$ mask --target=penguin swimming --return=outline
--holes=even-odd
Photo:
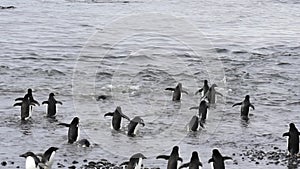
[[[192,151],[192,156],[189,163],[182,164],[179,168],[179,169],[189,167],[189,169],[198,169],[202,168],[203,165],[202,164],[199,159],[198,153],[195,151],[193,153]]]
[[[216,88],[217,86],[216,84],[212,84],[212,85],[205,94],[200,100],[205,99],[203,98],[207,98],[209,104],[215,104],[216,102],[216,94],[221,95],[219,96],[223,96],[223,95],[215,90],[215,86]]]
[[[198,113],[200,118],[201,116],[200,122],[200,126],[203,127],[204,127],[204,124],[206,120],[207,116],[207,109],[210,107],[206,104],[208,103],[204,100],[203,99],[200,103],[200,105],[195,107],[191,107],[190,110],[194,109],[198,109]]]
[[[213,168],[216,169],[225,169],[225,166],[224,161],[227,160],[232,160],[232,158],[230,157],[225,156],[223,157],[217,149],[213,149],[212,153],[212,157],[213,158],[209,159],[208,163],[214,162],[213,163]]]
[[[49,169],[52,167],[54,161],[54,157],[56,153],[56,151],[60,148],[54,147],[50,147],[49,149],[45,151],[45,152],[42,156],[41,162],[45,164],[47,167]]]
[[[288,139],[288,150],[289,152],[292,156],[298,154],[299,150],[299,136],[300,134],[294,123],[290,123],[289,125],[290,129],[289,127],[289,132],[284,133],[283,136],[283,137],[286,136],[290,137]]]
[[[90,147],[91,144],[90,143],[87,139],[82,139],[78,141],[78,145],[82,147]]]
[[[206,80],[204,80],[204,84],[203,87],[196,91],[195,95],[198,95],[196,94],[201,93],[201,96],[204,96],[207,92],[209,89],[208,81]]]
[[[142,167],[142,160],[147,158],[143,155],[144,154],[138,153],[136,154],[135,154],[131,156],[129,161],[125,162],[124,161],[121,165],[120,163],[120,166],[125,165],[127,165],[127,169],[141,169]]]
[[[78,140],[79,138],[79,119],[78,117],[74,117],[71,123],[70,124],[64,123],[60,123],[57,125],[63,125],[61,126],[69,127],[68,134],[68,143],[72,144]]]
[[[20,155],[20,157],[24,157],[26,160],[25,165],[25,169],[38,169],[40,168],[40,164],[41,162],[37,156],[32,152],[27,152],[24,154]]]
[[[29,98],[30,102],[34,103],[36,105],[40,106],[39,102],[34,99],[32,94],[32,90],[33,89],[29,88],[28,87],[27,94]],[[15,101],[21,101],[24,99],[22,98],[16,98]],[[32,105],[30,108],[30,111],[32,111]]]
[[[167,169],[178,169],[179,165],[179,161],[181,162],[183,161],[181,157],[179,157],[179,148],[178,146],[174,146],[170,155],[160,155],[155,158],[158,159],[163,159],[168,160],[168,162]]]
[[[250,119],[248,117],[249,111],[249,107],[250,107],[254,110],[255,110],[254,106],[250,103],[250,96],[248,95],[246,95],[244,100],[243,101],[239,103],[235,103],[232,107],[236,106],[237,105],[241,105],[241,115],[242,119],[246,120]]]
[[[195,115],[194,115],[190,121],[187,127],[188,127],[187,130],[190,131],[195,131],[199,130],[199,125],[200,127],[199,122],[199,117]]]
[[[144,121],[138,116],[137,116],[133,118],[130,122],[128,126],[128,131],[127,135],[133,137],[136,135],[140,125],[142,125],[144,128],[145,124]]]
[[[110,112],[105,114],[104,117],[109,116],[113,116],[112,121],[112,127],[114,130],[118,130],[122,127],[121,124],[122,117],[128,120],[129,121],[130,121],[129,117],[128,117],[122,113],[121,107],[119,105],[114,112]]]
[[[12,106],[21,106],[21,120],[26,120],[31,117],[31,115],[30,106],[35,105],[34,103],[30,101],[29,96],[27,93],[24,97],[25,98],[19,98],[15,100],[19,100],[22,99],[22,102],[16,103]]]
[[[54,93],[50,93],[49,96],[48,101],[43,101],[42,104],[48,104],[47,113],[47,117],[55,117],[56,113],[56,104],[61,104],[62,106],[62,102],[61,101],[57,101],[54,97],[55,96]]]
[[[182,92],[188,94],[188,92],[184,91],[182,88],[182,84],[181,83],[177,83],[179,84],[174,88],[166,88],[165,90],[175,91],[173,92],[173,96],[172,100],[175,101],[179,101],[181,98],[181,94]]]

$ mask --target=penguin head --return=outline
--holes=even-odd
[[[54,147],[50,147],[48,150],[48,151],[52,152],[55,151],[56,151],[60,148]]]
[[[23,154],[20,155],[20,157],[22,157],[26,158],[30,156],[34,157],[35,156],[36,156],[34,153],[29,151],[30,152],[27,152]]]
[[[142,153],[138,153],[133,155],[129,158],[132,159],[137,159],[142,158],[143,159],[147,159]]]
[[[121,113],[122,113],[122,111],[120,106],[117,106],[116,110],[114,111]]]
[[[292,130],[293,132],[293,130],[297,130],[297,129],[294,123],[290,123],[289,126],[291,131]]]
[[[192,151],[192,155],[191,160],[194,160],[199,159],[198,154],[195,150],[193,153]]]
[[[24,99],[27,100],[29,99],[30,95],[29,94],[25,94]]]
[[[55,96],[54,93],[50,93],[49,96],[50,97],[54,97]]]
[[[31,95],[32,95],[32,89],[30,88],[28,88],[27,93]]]
[[[138,116],[135,117],[131,120],[134,122],[140,123],[142,126],[145,126],[145,124],[142,118]]]
[[[213,149],[212,154],[213,152],[213,156],[221,156],[221,155],[218,149]]]
[[[208,81],[206,80],[204,80],[204,84],[207,85],[208,85]]]
[[[247,94],[245,97],[245,100],[249,100],[250,98],[249,94],[248,96]]]
[[[218,87],[216,84],[212,84],[211,88]]]
[[[171,154],[175,153],[179,153],[179,147],[178,146],[174,146],[172,150]]]
[[[179,84],[175,87],[181,89],[182,89],[182,83],[177,83]]]
[[[79,118],[78,117],[74,117],[71,123],[72,124],[76,125],[79,124]]]

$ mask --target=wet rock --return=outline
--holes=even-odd
[[[78,164],[79,162],[75,160],[71,163],[74,164]]]
[[[1,164],[2,166],[6,166],[7,164],[7,162],[6,161],[2,161]]]
[[[70,166],[67,168],[72,169],[76,169],[76,167],[74,166]]]

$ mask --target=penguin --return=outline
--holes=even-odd
[[[35,103],[31,102],[29,98],[29,95],[27,94],[23,97],[25,98],[18,98],[18,100],[22,99],[22,102],[15,103],[13,106],[21,106],[21,120],[26,120],[31,117],[31,113],[30,108],[31,105],[35,105]]]
[[[158,159],[163,159],[168,160],[168,162],[167,169],[178,169],[179,165],[179,161],[181,162],[183,161],[181,157],[179,157],[179,148],[178,146],[174,146],[170,155],[160,155],[155,158]]]
[[[203,127],[204,127],[204,124],[206,120],[207,116],[207,110],[209,107],[206,101],[204,100],[203,99],[200,103],[200,105],[195,107],[191,107],[190,110],[194,109],[198,109],[198,113],[200,118],[201,116],[200,122],[200,126]]]
[[[51,169],[50,168],[52,167],[54,161],[54,157],[56,153],[56,151],[60,148],[54,147],[50,147],[50,148],[46,150],[42,156],[42,158],[41,162],[47,166],[47,168]]]
[[[188,94],[188,92],[184,91],[182,88],[182,84],[181,83],[177,83],[179,84],[174,88],[166,88],[165,90],[175,91],[173,92],[173,96],[172,100],[175,101],[180,101],[181,97],[181,94],[182,92]]]
[[[284,133],[283,136],[283,137],[286,136],[290,137],[288,139],[288,150],[289,152],[292,156],[298,154],[299,150],[299,137],[300,133],[296,127],[294,123],[290,123],[289,125],[290,129],[289,127],[289,132]]]
[[[50,93],[49,96],[48,101],[43,101],[42,104],[48,104],[47,113],[47,117],[55,117],[56,113],[56,104],[61,104],[62,106],[62,102],[61,101],[57,101],[54,97],[55,96],[54,93]]]
[[[129,121],[130,121],[129,117],[128,117],[122,113],[121,107],[119,105],[114,112],[110,112],[105,114],[104,117],[109,116],[113,116],[112,121],[112,127],[114,130],[118,130],[122,127],[121,124],[122,117],[128,120]]]
[[[127,165],[127,169],[141,169],[142,167],[142,160],[147,158],[143,155],[144,154],[138,153],[136,154],[135,154],[131,156],[129,161],[125,162],[124,161],[121,165],[120,163],[120,166],[125,165]]]
[[[79,138],[79,119],[78,117],[74,117],[71,123],[70,124],[64,123],[60,123],[57,125],[63,125],[61,126],[69,127],[68,134],[68,143],[72,144],[78,140]]]
[[[199,159],[198,153],[195,151],[193,153],[192,151],[192,156],[189,163],[182,164],[179,168],[179,169],[189,167],[189,169],[198,169],[202,168],[203,165],[202,164]]]
[[[250,107],[254,110],[255,110],[254,106],[250,103],[250,96],[248,95],[246,95],[244,100],[243,101],[239,103],[235,103],[232,107],[236,106],[237,105],[241,105],[241,115],[242,119],[246,120],[250,119],[248,117],[249,111],[249,107]]]
[[[40,168],[40,164],[41,162],[37,156],[32,152],[28,151],[30,152],[23,153],[25,154],[20,155],[20,157],[24,157],[26,160],[25,165],[25,169],[38,169]]]
[[[212,152],[212,158],[209,159],[208,163],[209,163],[213,162],[213,168],[216,169],[225,169],[225,166],[224,161],[227,160],[232,160],[232,158],[230,157],[225,156],[223,157],[220,152],[216,149],[213,149]]]
[[[204,80],[204,84],[203,87],[196,91],[195,95],[198,95],[196,94],[201,93],[201,96],[204,96],[206,94],[210,87],[209,88],[208,81],[206,80]]]
[[[132,137],[136,136],[138,130],[140,125],[142,125],[144,128],[145,124],[142,118],[141,120],[141,117],[137,116],[133,118],[130,122],[128,126],[128,131],[127,135]]]
[[[193,116],[189,123],[187,127],[188,127],[187,130],[190,131],[197,131],[198,130],[200,125],[199,124],[199,117],[195,115],[196,116]]]
[[[36,105],[40,106],[39,102],[34,99],[32,94],[32,90],[33,89],[29,88],[28,87],[27,94],[30,100],[30,102],[34,103]],[[21,101],[24,99],[22,98],[16,98],[15,101]],[[30,108],[30,111],[32,111],[32,105]]]
[[[90,147],[91,146],[90,142],[86,139],[82,139],[78,141],[78,145],[82,147]]]
[[[215,104],[216,102],[216,94],[217,94],[223,97],[223,95],[215,90],[215,87],[219,87],[215,84],[212,84],[212,85],[200,100],[205,99],[203,98],[207,98],[209,104]]]

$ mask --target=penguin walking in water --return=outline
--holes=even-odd
[[[136,154],[135,154],[131,156],[129,161],[125,162],[124,161],[121,165],[120,163],[120,166],[125,165],[127,165],[127,169],[141,169],[142,167],[142,160],[147,158],[143,155],[144,154],[138,153]]]
[[[210,87],[209,88],[208,81],[206,80],[204,80],[204,84],[203,87],[196,91],[195,95],[198,95],[196,94],[201,93],[202,98],[205,94],[206,94]]]
[[[237,105],[241,105],[241,115],[242,119],[247,120],[249,119],[248,114],[249,114],[249,110],[250,106],[253,110],[255,110],[254,106],[250,103],[250,96],[248,95],[246,95],[244,100],[243,101],[239,103],[235,103],[232,107],[236,106]]]
[[[188,127],[187,130],[188,131],[194,131],[195,133],[195,131],[199,130],[200,127],[199,122],[199,117],[195,115],[194,115],[190,121],[187,127]]]
[[[201,116],[200,122],[200,126],[203,127],[204,127],[204,124],[206,120],[207,116],[207,112],[209,107],[206,101],[204,100],[203,99],[200,103],[200,105],[195,107],[191,107],[190,110],[194,109],[198,109],[198,114],[200,118]]]
[[[50,147],[50,148],[46,150],[42,156],[41,161],[47,168],[47,169],[51,169],[52,166],[54,161],[54,157],[56,153],[56,151],[60,148],[54,147]]]
[[[26,120],[31,117],[30,105],[31,106],[36,104],[32,102],[31,102],[28,94],[27,93],[24,97],[23,99],[22,97],[22,102],[15,103],[13,106],[21,106],[21,120]],[[21,98],[17,99],[15,100],[20,100]]]
[[[123,114],[120,106],[118,106],[114,112],[110,112],[105,114],[104,117],[108,116],[112,116],[113,117],[112,120],[112,127],[113,129],[118,131],[122,126],[121,127],[122,118],[124,118],[128,120],[129,122],[130,120],[130,118]]]
[[[293,155],[297,155],[299,151],[299,136],[300,134],[294,123],[290,123],[289,125],[290,129],[289,127],[289,132],[284,133],[283,136],[283,137],[286,136],[290,137],[288,139],[288,149],[289,153],[293,156]]]
[[[173,95],[172,100],[175,101],[180,101],[181,97],[181,93],[185,93],[188,94],[188,92],[187,92],[182,89],[182,85],[181,83],[177,83],[179,84],[174,88],[167,88],[164,90],[168,90],[173,91]]]
[[[43,101],[42,104],[48,104],[47,111],[47,117],[55,117],[56,113],[56,104],[61,104],[62,106],[62,102],[61,101],[57,101],[54,97],[55,96],[54,93],[50,93],[49,96],[48,101]]]
[[[28,87],[27,94],[25,94],[24,99],[25,97],[27,95],[30,101],[31,102],[35,104],[36,105],[40,106],[39,102],[37,101],[33,98],[32,90],[33,89],[29,88]],[[24,98],[16,98],[15,101],[22,101],[23,99]],[[32,113],[32,110],[33,108],[31,104],[30,109],[31,112],[29,113]]]
[[[192,151],[192,156],[189,163],[182,164],[179,168],[179,169],[183,168],[187,168],[188,167],[190,169],[201,169],[203,165],[202,164],[199,159],[198,153],[195,151],[193,153]]]
[[[209,159],[208,163],[214,162],[213,163],[213,168],[216,169],[225,169],[225,166],[224,161],[227,160],[232,160],[232,158],[230,157],[225,156],[223,157],[220,152],[216,149],[213,149],[212,153],[212,157],[213,158]]]
[[[63,125],[61,126],[69,127],[68,134],[68,143],[72,144],[78,140],[79,138],[79,119],[78,117],[74,117],[70,124],[64,123],[60,123],[57,125]]]
[[[178,146],[174,146],[170,155],[160,155],[155,158],[158,159],[163,159],[168,160],[168,162],[167,169],[178,169],[179,165],[179,161],[181,162],[183,161],[181,157],[179,155],[179,148]]]
[[[215,90],[215,87],[219,87],[215,84],[212,84],[212,85],[205,94],[200,100],[207,98],[209,104],[215,104],[216,102],[216,96],[217,94],[223,97],[223,95]]]
[[[20,157],[24,157],[26,160],[25,165],[25,169],[40,169],[41,162],[39,158],[32,152],[27,152],[21,155],[20,156]]]
[[[142,125],[144,128],[145,124],[142,118],[138,116],[137,116],[133,118],[130,122],[128,126],[128,131],[127,135],[132,137],[136,136],[137,133],[140,125]]]

